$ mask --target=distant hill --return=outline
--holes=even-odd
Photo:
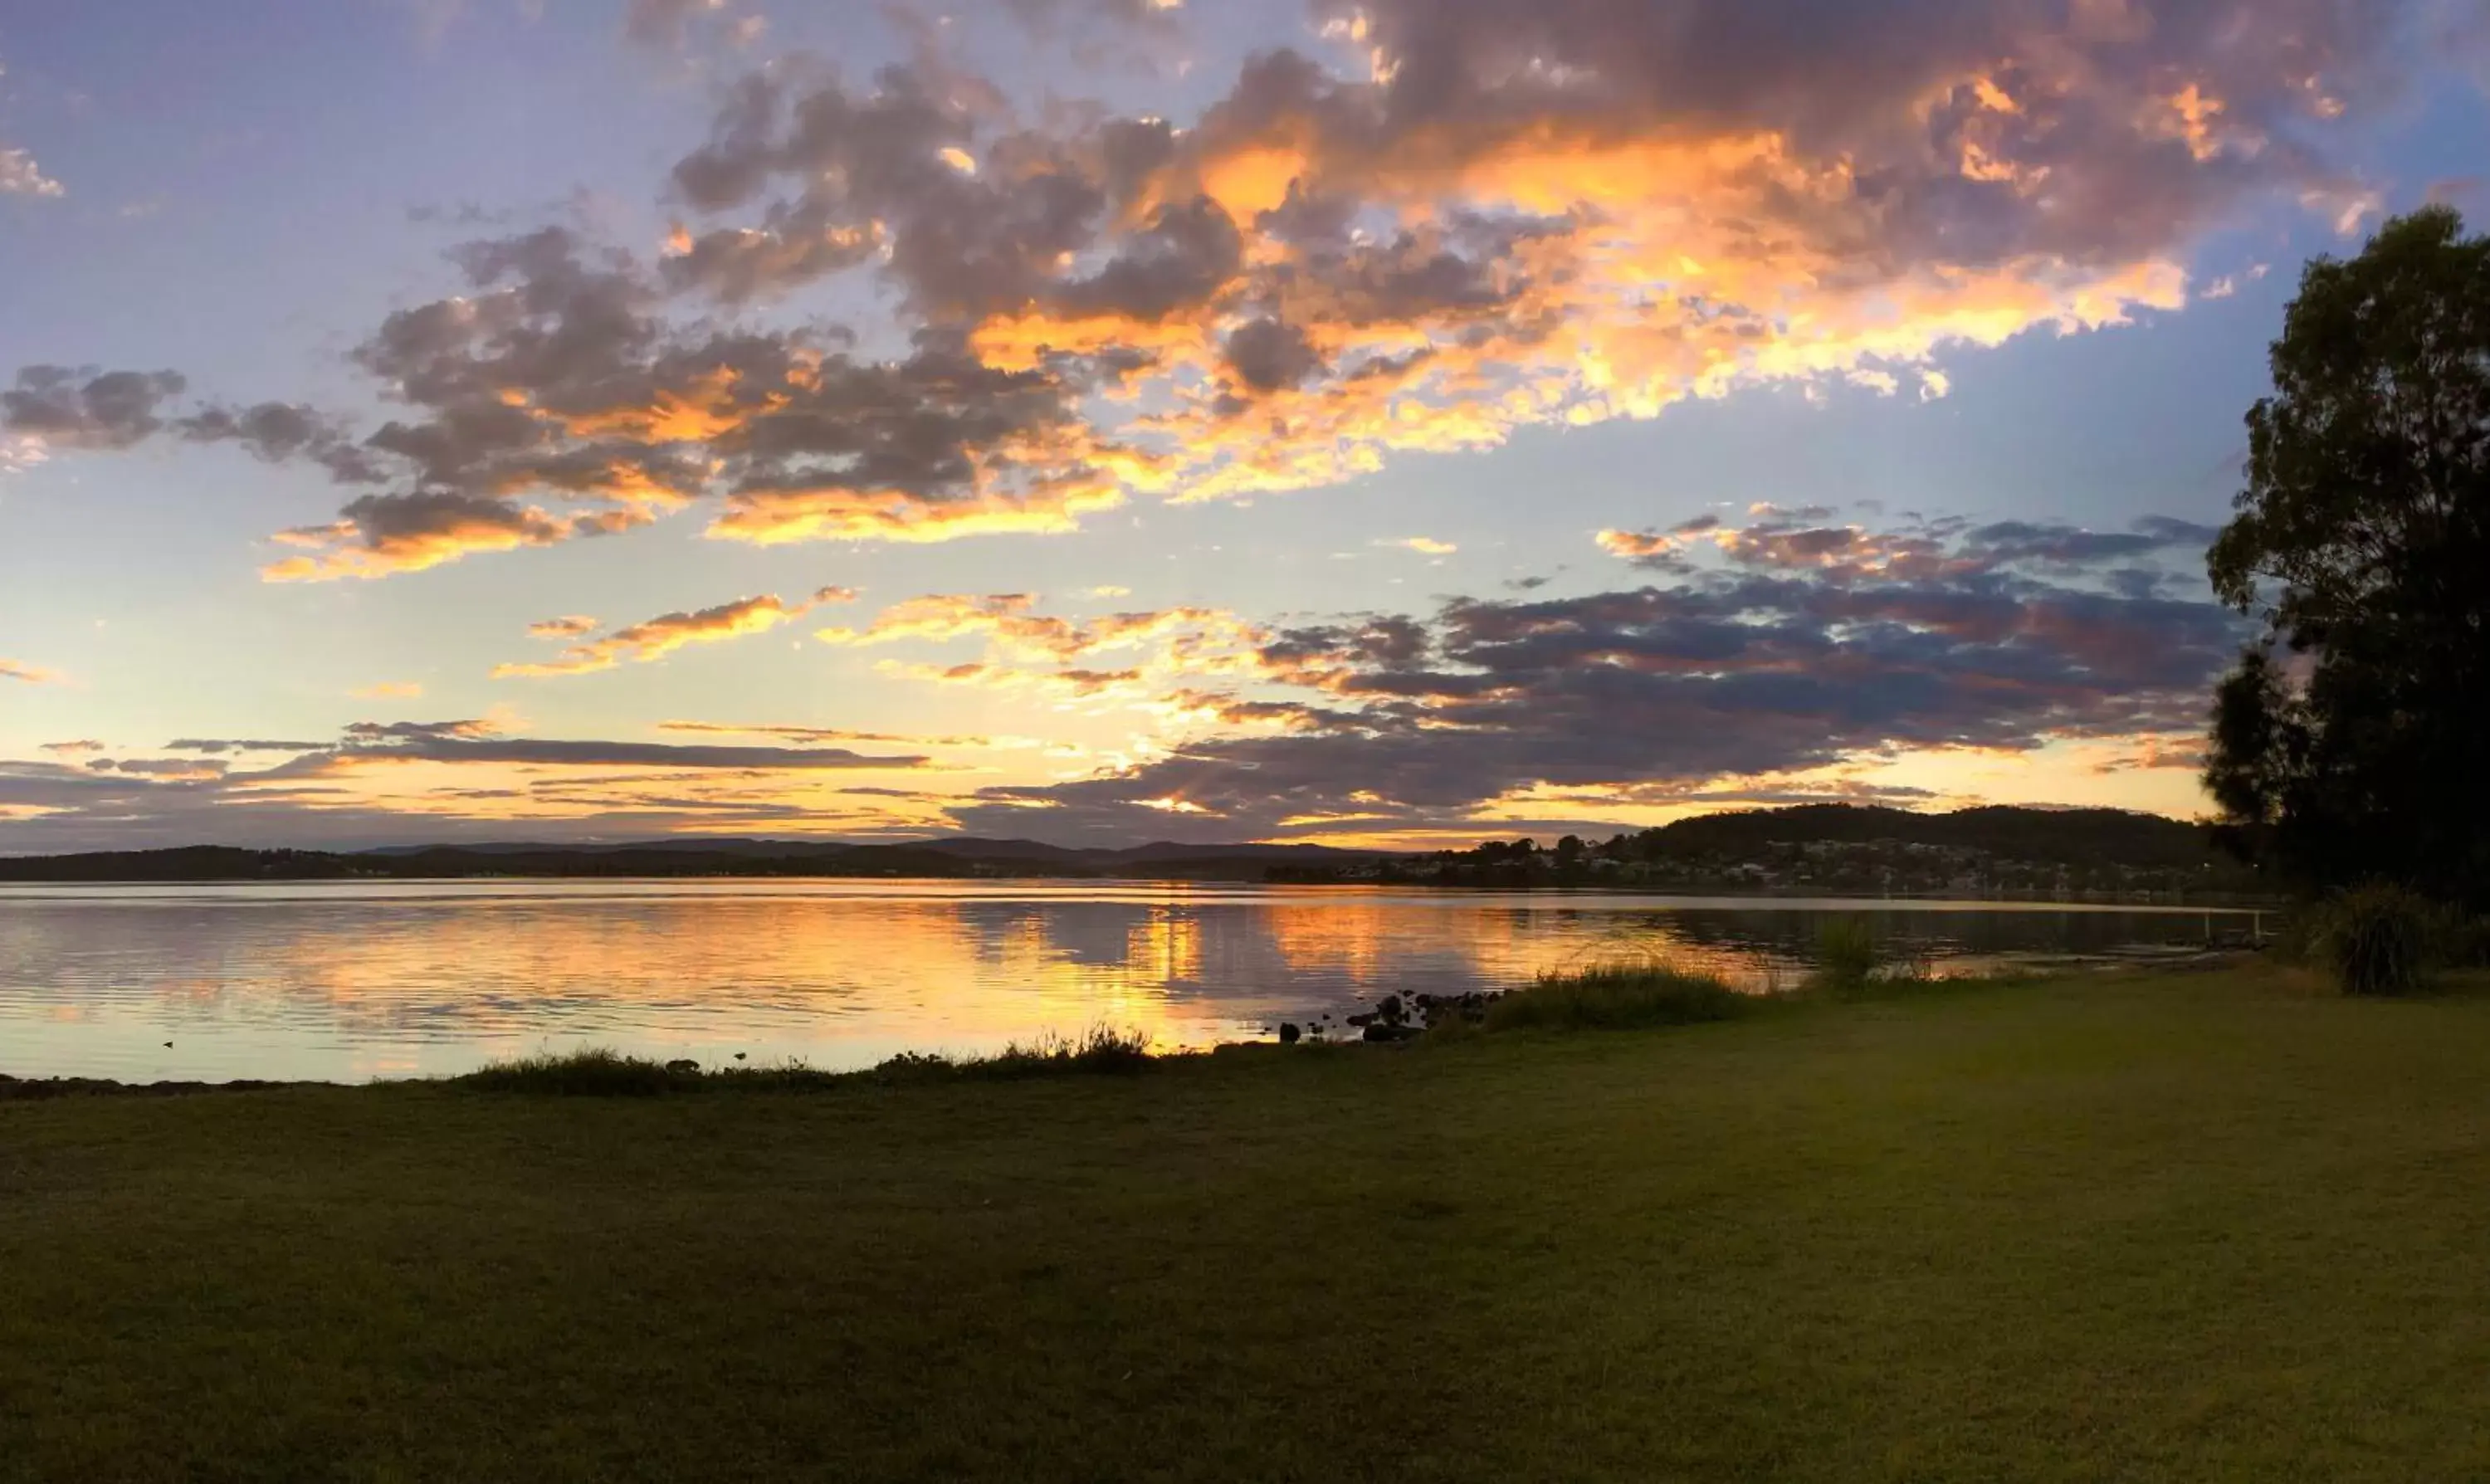
[[[2099,900],[2259,894],[2263,882],[2216,849],[2210,827],[2132,811],[1984,807],[1939,814],[1839,803],[1706,815],[1599,841],[1491,842],[1471,850],[1408,856],[1289,844],[1189,845],[1165,841],[1121,848],[1071,848],[1026,840],[950,836],[883,843],[685,838],[605,844],[494,843],[340,853],[245,850],[217,847],[0,860],[0,882],[84,882],[619,877],[1158,879],[1344,884],[1382,882],[1453,887],[1608,887],[1654,890],[1857,894],[1935,894]]]
[[[701,839],[571,845],[514,842],[391,848],[353,854],[209,847],[0,859],[0,882],[275,881],[358,879],[781,877],[854,878],[1100,878],[1117,876],[1214,880],[1260,881],[1274,863],[1340,867],[1380,859],[1375,854],[1308,846],[1151,844],[1116,850],[1077,850],[1029,841],[949,837],[891,843]]]
[[[1506,841],[1393,861],[1378,870],[1276,871],[1289,879],[1375,880],[1457,887],[1620,887],[1673,891],[1850,895],[1936,895],[2082,901],[2157,900],[2262,895],[2265,883],[2219,849],[2211,827],[2155,815],[2109,809],[2053,810],[1999,806],[1928,814],[1873,805],[1820,804],[1706,815],[1607,840]]]
[[[1946,813],[1922,813],[1882,806],[1820,804],[1699,816],[1679,821],[1643,835],[1670,852],[1735,853],[1773,843],[1895,843],[1979,852],[2001,858],[2073,864],[2108,861],[2135,866],[2194,867],[2219,857],[2208,827],[2151,814],[2106,808],[2051,810],[1989,805]]]

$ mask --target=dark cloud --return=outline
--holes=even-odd
[[[1235,277],[1242,264],[1243,238],[1233,219],[1218,202],[1204,195],[1158,208],[1145,228],[1127,237],[1119,252],[1091,276],[1065,283],[1049,294],[1051,303],[1071,315],[1115,315],[1149,323],[1208,306]]]
[[[1063,142],[1028,133],[989,132],[979,89],[962,88],[922,63],[882,71],[870,90],[857,90],[816,69],[787,64],[750,74],[737,84],[718,112],[709,142],[682,159],[672,172],[677,194],[695,211],[711,215],[749,205],[781,180],[796,189],[770,205],[771,236],[785,242],[798,223],[803,233],[886,246],[885,269],[919,314],[956,323],[1025,305],[1055,277],[1058,257],[1090,247],[1109,202],[1099,181],[1107,146],[1104,140]],[[755,297],[781,283],[755,274],[747,289]],[[1121,133],[1115,145],[1130,155],[1144,135]],[[819,257],[798,258],[803,273],[819,267]]]
[[[187,380],[176,371],[104,371],[57,365],[29,365],[17,371],[14,388],[0,392],[0,430],[37,437],[51,445],[72,449],[123,450],[142,442],[163,426],[160,406],[186,390]]]
[[[320,463],[340,482],[377,482],[387,477],[380,461],[353,442],[340,422],[301,404],[265,402],[240,408],[212,405],[178,422],[182,437],[199,443],[234,442],[264,462],[279,463],[302,456]]]
[[[1427,621],[1390,616],[1276,633],[1259,656],[1270,679],[1323,691],[1327,705],[1241,699],[1220,713],[1225,721],[1284,727],[1284,735],[1211,739],[1122,774],[1057,785],[987,790],[959,813],[964,828],[1066,839],[1129,838],[1177,828],[1206,838],[1342,828],[1457,828],[1493,800],[1564,790],[1690,797],[1724,778],[1773,777],[1919,747],[2027,750],[2052,740],[2193,732],[2201,727],[2206,687],[2232,658],[2243,631],[2216,604],[2070,586],[2002,570],[1888,577],[1808,565],[1785,570],[1707,570],[1678,584],[1541,601],[1455,599]]]
[[[245,739],[178,739],[165,744],[164,750],[197,752],[212,755],[231,753],[301,753],[324,750],[334,744],[331,742],[293,740]]]
[[[1257,392],[1268,392],[1297,385],[1321,367],[1322,360],[1301,328],[1264,317],[1247,323],[1229,335],[1225,349],[1227,364],[1244,385]]]
[[[2098,533],[2057,523],[2019,521],[2001,522],[1974,528],[1965,537],[1966,544],[1996,563],[2026,562],[2068,567],[2080,567],[2130,561],[2166,551],[2201,556],[2218,533],[2215,528],[2157,515],[2139,522],[2129,533]]]
[[[719,15],[724,10],[723,0],[630,0],[624,12],[623,31],[626,38],[639,44],[669,50],[682,46],[694,22]]]
[[[347,748],[340,756],[450,763],[586,767],[665,767],[709,770],[811,771],[867,769],[915,769],[930,761],[922,756],[870,756],[828,747],[715,746],[631,742],[513,739],[418,738],[383,746]]]
[[[767,300],[862,264],[878,252],[878,237],[868,229],[844,229],[824,224],[803,209],[773,209],[764,227],[723,227],[681,240],[680,249],[660,261],[663,282],[675,292],[700,292],[733,306]]]

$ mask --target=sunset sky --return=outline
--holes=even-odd
[[[2246,410],[2301,264],[2427,200],[2490,211],[2490,22],[2476,0],[0,0],[0,854],[207,843],[330,846],[701,833],[1443,843],[1630,828],[1751,801],[2105,803],[2192,815],[2207,689],[2245,633],[2208,599],[2201,552],[2239,485]]]

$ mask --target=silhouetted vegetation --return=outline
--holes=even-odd
[[[1153,1060],[1148,1033],[1099,1026],[1075,1035],[1045,1034],[1030,1042],[1015,1042],[991,1055],[959,1058],[928,1053],[903,1053],[868,1070],[836,1073],[800,1064],[703,1067],[691,1061],[662,1062],[600,1048],[503,1061],[448,1080],[453,1086],[483,1091],[577,1096],[652,1096],[670,1093],[818,1091],[868,1084],[969,1079],[1004,1080],[1071,1075],[1130,1074],[1146,1068]]]
[[[2250,412],[2247,485],[2208,561],[2216,594],[2241,612],[2261,615],[2266,631],[2218,689],[2207,776],[2238,849],[2310,893],[2375,881],[2393,882],[2476,912],[2490,910],[2490,239],[2467,238],[2456,212],[2437,207],[2389,223],[2357,258],[2311,262],[2271,357],[2274,392]],[[2380,930],[2381,973],[2404,952],[2403,910],[2368,895],[2360,919]]]
[[[1362,865],[1274,868],[1274,880],[1357,880],[1483,888],[1608,887],[1701,893],[1936,896],[2044,900],[2218,902],[2259,896],[2267,886],[2219,846],[2210,827],[2152,815],[2109,809],[2055,810],[1996,806],[1937,813],[1844,804],[1811,804],[1699,816],[1597,842],[1567,835],[1549,847],[1528,838]]]
[[[1491,1032],[1521,1030],[1633,1030],[1729,1020],[1752,1011],[1761,1003],[1756,997],[1736,991],[1717,977],[1680,971],[1659,963],[1600,965],[1579,971],[1543,975],[1531,985],[1494,997],[1485,1007],[1483,1027]]]
[[[2406,888],[2390,885],[2373,885],[2347,890],[2324,902],[2314,914],[2310,947],[2315,957],[2332,974],[2345,994],[2370,996],[2407,995],[2419,988],[2432,955],[2441,917],[2429,902]]]
[[[1823,987],[1839,991],[1854,991],[1864,988],[1880,966],[1884,953],[1872,923],[1856,917],[1833,917],[1819,926],[1816,948],[1817,980]]]

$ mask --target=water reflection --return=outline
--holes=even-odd
[[[1145,1029],[1169,1045],[1197,1045],[1252,1033],[1276,1019],[1348,1008],[1393,991],[1493,988],[1620,951],[1655,951],[1761,989],[1798,977],[1823,913],[1861,905],[1162,886],[563,882],[0,889],[0,1069],[18,1075],[364,1078],[463,1070],[494,1056],[601,1043],[656,1055],[864,1065],[903,1049],[982,1050],[1015,1037],[1103,1023]],[[2247,919],[2225,914],[1876,904],[1880,930],[1904,952],[1954,965],[2202,943],[2240,930]]]

